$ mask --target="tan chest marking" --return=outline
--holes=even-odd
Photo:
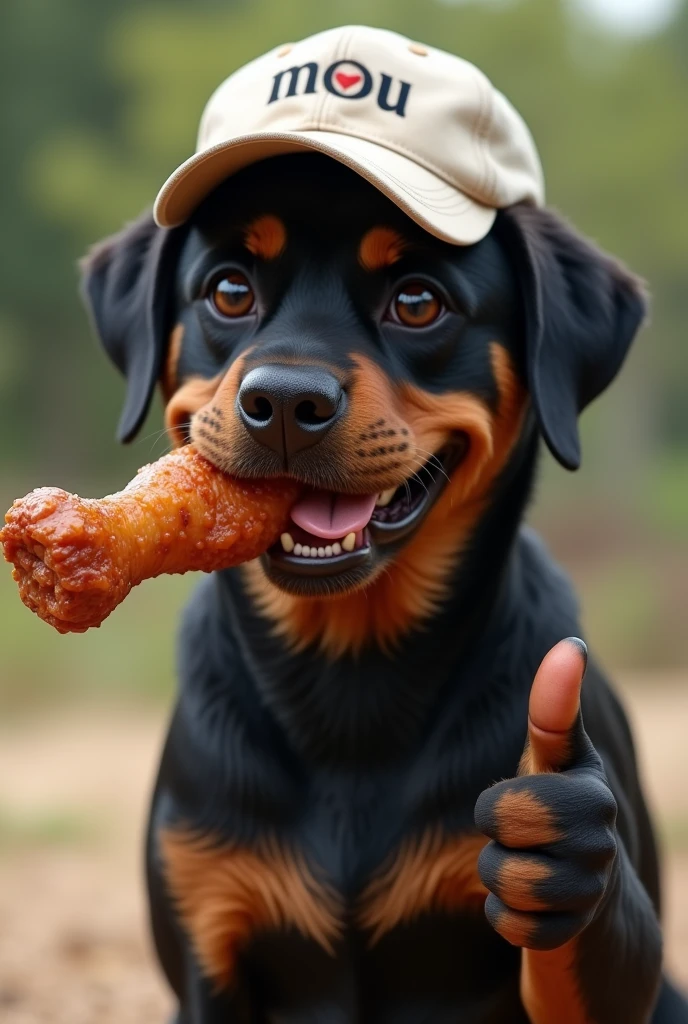
[[[257,850],[215,845],[212,840],[180,830],[161,832],[160,839],[166,878],[182,920],[190,936],[203,971],[221,989],[230,985],[234,977],[238,952],[255,933],[293,928],[316,942],[331,955],[342,930],[342,909],[338,899],[331,889],[315,878],[303,857],[282,848],[276,841],[266,842]]]
[[[185,830],[163,830],[159,839],[167,884],[205,975],[221,990],[233,984],[238,953],[258,933],[292,928],[318,943],[331,956],[348,920],[369,933],[371,945],[397,926],[427,912],[481,911],[487,893],[477,874],[477,858],[487,839],[477,835],[448,837],[435,830],[402,845],[387,867],[365,888],[352,913],[347,913],[344,902],[331,887],[315,877],[304,857],[282,848],[276,841],[264,842],[258,851],[218,844]]]
[[[361,927],[370,932],[370,943],[374,944],[385,934],[400,924],[428,912],[482,911],[487,892],[478,875],[477,858],[488,840],[482,835],[445,836],[440,830],[432,830],[415,839],[405,842],[387,868],[371,882],[363,894],[357,919]]]

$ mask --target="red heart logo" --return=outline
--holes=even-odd
[[[342,72],[337,72],[334,77],[341,87],[345,90],[347,90],[362,79],[362,75],[358,74],[349,75]]]

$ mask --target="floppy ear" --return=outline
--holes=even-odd
[[[93,325],[109,356],[127,380],[127,392],[117,431],[117,439],[122,442],[131,441],[144,421],[156,382],[161,372],[169,322],[179,230],[158,228],[149,212],[121,231],[94,246],[81,263],[82,277],[81,294],[89,310]]]
[[[552,454],[569,470],[580,466],[580,445],[577,426],[578,413],[607,387],[619,370],[646,312],[647,302],[642,283],[625,268],[582,237],[552,211],[520,203],[499,213],[498,229],[511,252],[524,303],[526,342],[526,367],[531,398],[543,436]]]

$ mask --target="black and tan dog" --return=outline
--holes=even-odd
[[[546,210],[520,204],[501,211],[489,235],[473,246],[452,246],[428,234],[362,178],[323,155],[276,156],[241,172],[215,190],[184,228],[160,229],[147,217],[99,247],[85,264],[86,290],[101,339],[129,383],[120,436],[133,437],[159,380],[165,397],[167,427],[177,445],[189,439],[227,473],[249,476],[293,475],[311,488],[293,510],[294,529],[258,563],[204,578],[185,613],[179,648],[181,686],[155,790],[147,850],[152,925],[160,961],[179,1002],[178,1024],[533,1022],[537,1024],[670,1024],[688,1020],[688,1006],[662,976],[657,857],[626,718],[594,661],[578,698],[586,658],[579,623],[571,587],[534,535],[520,526],[532,488],[541,436],[567,469],[580,462],[576,417],[615,377],[645,311],[638,281]]]

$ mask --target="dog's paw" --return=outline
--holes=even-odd
[[[484,792],[476,804],[476,825],[493,840],[481,852],[478,865],[481,879],[489,891],[485,906],[486,915],[494,928],[512,944],[533,949],[551,949],[563,944],[581,932],[593,918],[605,894],[616,857],[616,802],[606,783],[595,774],[575,769],[569,772],[542,774],[505,781]]]
[[[492,840],[482,851],[478,866],[481,879],[489,891],[485,906],[486,917],[498,933],[515,946],[544,950],[561,946],[586,928],[603,902],[616,861],[616,802],[606,780],[601,760],[584,730],[579,701],[580,687],[585,666],[584,648],[580,642],[563,641],[545,657],[531,691],[527,744],[518,777],[496,784],[482,793],[475,806],[476,826]]]

